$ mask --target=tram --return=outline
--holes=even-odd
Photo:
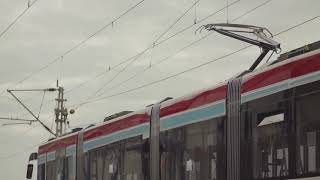
[[[108,118],[104,122],[82,129],[78,129],[71,133],[49,141],[39,147],[37,154],[37,180],[226,180],[291,179],[320,179],[320,41],[319,41],[280,55],[278,59],[261,68],[245,73],[213,87],[179,98],[173,99],[169,98],[149,106],[139,111],[120,113]],[[28,173],[30,178],[30,166]]]

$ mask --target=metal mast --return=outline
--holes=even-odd
[[[62,136],[66,131],[67,120],[68,112],[67,108],[65,108],[64,103],[64,102],[68,100],[64,99],[64,88],[58,86],[58,98],[56,98],[57,104],[57,106],[54,111],[55,111],[56,134],[58,136]]]

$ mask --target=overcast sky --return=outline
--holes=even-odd
[[[233,4],[234,0],[229,0],[229,18],[226,9],[222,11],[165,42],[147,51],[130,65],[126,63],[113,69],[117,64],[137,54],[152,45],[157,37],[162,33],[196,1],[192,0],[146,0],[134,9],[67,55],[49,66],[41,72],[33,74],[102,27],[110,22],[125,11],[136,4],[140,0],[54,0],[39,0],[25,13],[23,17],[0,38],[0,116],[7,117],[32,118],[5,90],[9,88],[19,89],[26,88],[40,88],[55,87],[55,81],[59,78],[60,85],[71,92],[65,94],[68,108],[74,108],[73,105],[84,102],[109,80],[114,79],[100,91],[102,97],[117,93],[169,76],[241,48],[247,44],[214,33],[206,37],[192,46],[178,53],[181,48],[209,34],[205,31],[195,34],[195,30],[204,24],[231,21],[238,17],[265,2],[267,3],[234,22],[268,27],[271,32],[276,33],[319,15],[320,0],[306,0],[302,1],[294,0],[241,0]],[[82,106],[76,110],[75,114],[69,116],[70,126],[75,127],[103,121],[104,117],[123,110],[137,110],[166,97],[179,97],[198,90],[212,86],[227,79],[249,67],[261,51],[257,48],[253,47],[224,59],[154,85],[136,91]],[[36,123],[32,125],[0,126],[0,169],[1,179],[25,179],[27,159],[30,153],[37,150],[37,144],[49,139],[49,133]],[[320,17],[314,20],[280,35],[274,38],[281,43],[283,52],[320,40]],[[197,21],[222,8],[227,4],[226,0],[200,0],[195,9],[191,10],[157,42],[163,40]],[[0,32],[4,30],[12,20],[20,14],[27,6],[27,0],[0,0]],[[43,107],[39,118],[52,128],[53,115],[55,92],[45,94]],[[29,93],[16,93],[34,112],[38,113],[43,93]],[[94,77],[110,68],[112,69],[98,78]],[[30,79],[17,84],[21,80],[33,73]],[[162,58],[172,56],[160,64]],[[82,86],[76,87],[84,81],[88,82]],[[134,78],[126,80],[136,74],[140,73]],[[274,55],[272,60],[278,56]]]

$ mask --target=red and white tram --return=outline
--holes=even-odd
[[[307,178],[320,180],[320,41],[284,54],[275,61],[267,66],[208,89],[180,98],[157,103],[140,111],[130,113],[49,141],[39,147],[37,160],[38,166],[37,180],[208,180],[291,179]]]

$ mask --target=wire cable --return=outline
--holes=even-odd
[[[137,60],[140,56],[149,50],[154,48],[162,44],[176,36],[188,30],[194,26],[196,24],[190,24],[192,25],[188,26],[185,28],[166,38],[160,41],[158,41],[162,38],[155,39],[157,43],[155,43],[151,46],[148,47],[142,51],[135,55],[119,63],[110,70],[112,70],[119,66],[128,62],[131,64],[132,63]],[[201,19],[201,20],[197,22],[200,23],[217,14],[221,12],[225,9],[227,8],[227,5],[216,11]],[[82,86],[99,77],[109,71],[105,71],[101,73],[88,80],[85,81],[77,86],[76,85],[77,88]],[[122,71],[115,76],[118,76],[127,69],[130,65],[127,65],[123,70],[119,70]],[[241,1],[239,0],[236,1],[232,3],[230,3],[228,7],[230,7],[234,5],[239,2]],[[75,90],[76,88],[72,88],[72,90],[66,92],[69,92]],[[159,37],[166,35],[164,34],[160,36]],[[191,10],[187,10],[188,13]],[[111,82],[107,82],[108,85]],[[195,6],[198,1],[194,4]],[[189,9],[192,9],[193,5],[192,7]],[[90,98],[92,96],[91,94]],[[183,18],[183,13],[182,16]],[[177,23],[172,23],[175,24]],[[169,29],[168,32],[170,29],[169,27]],[[101,90],[103,89],[102,87]],[[268,0],[270,1],[272,0]]]
[[[196,66],[194,66],[190,68],[180,72],[155,81],[138,86],[121,92],[106,96],[85,102],[75,105],[77,107],[74,109],[77,109],[84,105],[92,103],[111,98],[117,96],[125,94],[144,88],[167,80],[178,76],[180,75],[194,70],[212,63],[228,57],[235,54],[247,49],[253,45],[249,45],[227,54],[211,60]],[[316,16],[312,18],[295,25],[287,29],[281,31],[275,34],[274,36],[278,36],[279,35],[287,32],[291,30],[301,26],[318,18],[320,17],[318,16]]]
[[[37,116],[39,119],[40,115],[42,108],[44,99],[46,92],[45,90],[43,93],[43,94],[40,106],[38,116]]]
[[[209,33],[199,39],[196,40],[192,42],[180,49],[174,53],[158,61],[151,67],[144,68],[143,70],[136,73],[132,76],[109,88],[108,87],[108,91],[109,91],[118,87],[122,85],[143,74],[150,70],[152,68],[153,68],[166,61],[180,53],[186,49],[187,49],[193,46],[203,40],[210,36],[210,35],[214,33],[215,32],[209,32]],[[107,90],[106,90],[99,96],[97,97],[99,97],[107,92]]]
[[[206,38],[210,35],[211,35],[211,32],[205,36],[196,41],[192,42],[186,46],[181,49],[177,52],[172,55],[168,56],[168,57],[161,60],[153,66],[153,67],[158,65],[174,56],[188,48],[194,45],[200,41]],[[245,16],[249,14],[259,8],[265,5],[271,1],[273,0],[268,0],[260,4],[252,9],[249,10],[244,13],[236,18],[232,20],[232,22],[236,21]],[[106,91],[113,89],[131,80],[139,75],[139,73],[137,73],[127,79],[119,83],[115,86],[112,87],[107,90],[104,91],[104,92],[97,96],[95,97],[101,97],[104,93],[105,95]],[[152,68],[146,68],[141,71],[141,74],[145,73],[147,71]],[[204,19],[207,19],[208,15],[207,17]],[[202,22],[203,20],[199,21]],[[227,8],[229,6],[228,4]],[[90,99],[89,97],[88,99]]]
[[[14,19],[2,32],[1,30],[0,37],[0,39],[3,35],[4,37],[4,34],[8,32],[10,28],[16,24],[30,8],[39,0],[34,0],[33,2],[27,4],[29,5]]]
[[[98,34],[108,27],[111,26],[117,21],[126,15],[137,7],[145,1],[146,0],[142,0],[140,1],[131,7],[108,23],[104,25],[96,31],[94,32],[90,35],[76,44],[72,47],[57,57],[53,59],[48,63],[42,67],[35,71],[31,73],[19,81],[13,86],[15,86],[22,83],[27,80],[34,76],[36,74],[43,71],[63,57],[64,57],[68,55],[79,47]]]
[[[89,97],[87,98],[90,98],[96,95],[103,89],[112,82],[123,72],[136,61],[144,54],[151,49],[155,47],[155,45],[157,42],[159,40],[173,28],[191,9],[196,6],[197,2],[198,4],[200,0],[197,1],[195,1],[190,7],[185,10],[183,14],[178,17],[170,26],[155,39],[151,45],[138,54],[133,58],[129,58],[130,60],[130,62],[123,68],[119,71],[109,80],[105,83],[96,91]]]
[[[171,36],[170,37],[165,39],[160,42],[156,41],[159,42],[155,44],[151,47],[151,46],[135,55],[122,61],[114,66],[114,67],[108,70],[106,70],[94,76],[94,77],[84,81],[78,85],[65,92],[67,93],[71,93],[70,92],[83,86],[91,81],[92,81],[100,77],[109,71],[111,71],[124,64],[130,61],[131,61],[138,56],[146,51],[159,45],[164,43],[165,42],[182,33],[191,28],[191,27],[195,25],[193,23],[192,25],[187,27]],[[226,6],[210,14],[201,20],[201,22],[223,11],[226,7]],[[229,8],[230,7],[234,5],[239,2],[241,1],[239,0],[229,4]]]

